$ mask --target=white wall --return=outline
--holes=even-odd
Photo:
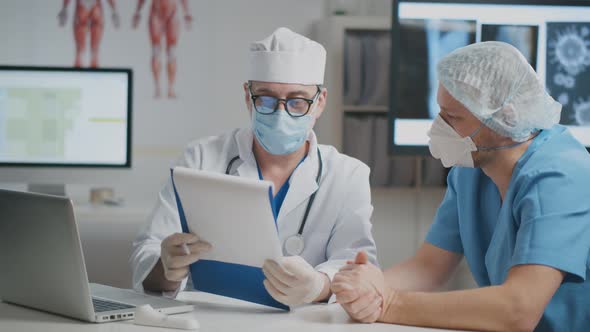
[[[249,42],[264,38],[279,26],[286,26],[304,34],[309,34],[312,23],[324,15],[324,2],[316,0],[300,0],[296,2],[285,0],[266,1],[262,0],[231,0],[189,1],[194,20],[192,31],[187,31],[182,27],[177,53],[179,71],[177,77],[178,100],[153,100],[153,83],[150,68],[151,47],[149,43],[147,24],[150,0],[143,8],[141,26],[136,30],[131,30],[131,20],[137,1],[116,1],[122,24],[116,31],[110,21],[110,10],[104,0],[103,4],[106,13],[104,34],[101,46],[101,66],[130,67],[134,69],[133,138],[133,171],[124,173],[104,171],[95,173],[98,182],[112,184],[127,201],[141,203],[153,200],[155,193],[167,175],[167,169],[171,161],[176,158],[189,141],[205,136],[219,134],[233,128],[248,125],[243,99],[242,84],[246,79]],[[0,4],[0,64],[72,66],[74,58],[74,44],[71,24],[75,1],[70,4],[67,27],[58,28],[57,15],[63,0],[23,0],[19,1],[5,1]],[[87,186],[74,186],[71,191],[86,200]],[[163,82],[167,78],[162,71]],[[81,175],[88,178],[87,172]]]

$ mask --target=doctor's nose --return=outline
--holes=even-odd
[[[282,100],[279,100],[277,103],[277,107],[276,105],[277,110],[282,111],[286,111],[286,101]]]

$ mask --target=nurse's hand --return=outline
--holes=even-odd
[[[392,290],[386,287],[384,276],[382,271],[377,267],[368,262],[368,258],[366,252],[359,252],[354,262],[350,262],[337,273],[333,279],[331,289],[335,295],[337,300],[350,317],[357,321],[365,323],[372,323],[377,321],[385,311],[388,300],[393,294]]]
[[[164,271],[164,276],[166,280],[174,282],[179,282],[189,275],[189,266],[200,259],[202,255],[211,250],[212,246],[207,242],[200,240],[197,235],[188,233],[175,233],[164,239],[161,244],[161,259]]]
[[[267,260],[263,266],[263,272],[266,278],[263,283],[266,289],[274,299],[286,305],[291,306],[319,301],[324,289],[328,292],[329,286],[329,277],[323,273],[317,271],[300,256],[281,257],[278,261],[272,260]]]

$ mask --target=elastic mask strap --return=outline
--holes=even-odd
[[[479,152],[480,151],[486,151],[501,150],[513,148],[523,144],[529,141],[535,137],[533,136],[530,137],[530,138],[522,142],[517,142],[509,145],[496,147],[483,147],[477,146]]]
[[[480,132],[484,125],[483,122],[473,133],[468,136],[469,138],[473,138],[474,137]]]
[[[509,145],[496,147],[487,147],[475,146],[477,147],[477,151],[486,151],[501,150],[513,148],[522,144],[532,139],[533,137],[532,135],[530,138],[522,142],[517,142]],[[472,138],[474,137],[480,132],[484,125],[483,122],[472,134],[467,137]]]
[[[513,148],[522,144],[526,142],[526,141],[522,142],[519,142],[504,146],[496,147],[483,147],[477,146],[478,151],[486,151],[501,150]]]
[[[318,91],[316,92],[316,96],[314,97],[312,107],[308,113],[308,114],[305,115],[309,115],[311,116],[316,111],[318,102],[321,93],[321,89],[318,85]]]

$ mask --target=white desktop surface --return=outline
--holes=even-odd
[[[246,332],[251,331],[312,332],[317,331],[328,332],[332,331],[337,332],[373,332],[386,331],[390,332],[405,331],[443,331],[438,329],[430,329],[405,326],[381,324],[361,324],[352,322],[342,308],[337,304],[320,304],[301,307],[293,310],[289,313],[241,301],[199,292],[184,292],[179,295],[179,299],[195,306],[195,311],[180,316],[192,316],[199,320],[200,326],[200,332],[223,332],[227,331]],[[96,324],[79,321],[5,303],[0,303],[0,331],[44,331],[48,332],[95,331],[123,332],[128,331],[183,331],[178,330],[138,326],[129,321]]]

